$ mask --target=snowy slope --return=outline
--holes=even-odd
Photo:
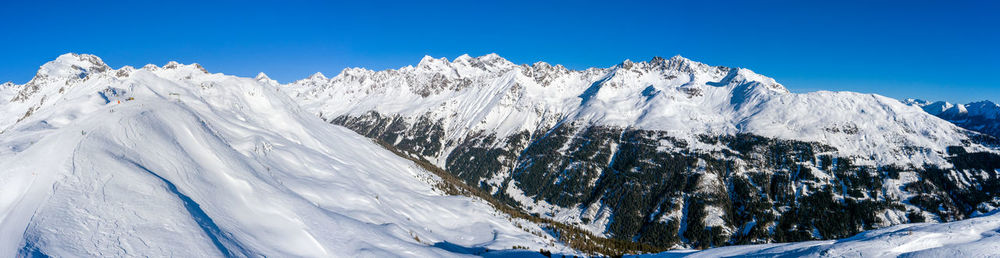
[[[450,256],[490,249],[506,249],[515,245],[569,252],[532,223],[510,220],[484,202],[464,197],[445,196],[431,186],[438,178],[347,129],[332,126],[304,111],[263,74],[254,79],[207,73],[200,66],[171,63],[161,67],[111,69],[95,56],[66,54],[44,65],[32,81],[24,85],[3,85],[0,109],[0,207],[0,256],[42,253],[52,256],[166,256],[189,257],[222,256]]]
[[[731,135],[746,133],[789,140],[816,141],[836,147],[842,156],[858,157],[862,164],[941,165],[946,163],[942,156],[946,146],[961,145],[968,137],[962,129],[896,100],[873,94],[822,91],[802,94],[791,93],[774,80],[746,69],[706,65],[678,56],[635,63],[628,60],[614,67],[571,70],[541,62],[530,65],[516,65],[494,54],[474,58],[464,54],[453,61],[424,57],[419,64],[394,70],[374,71],[361,68],[346,69],[333,78],[314,76],[288,84],[293,97],[302,102],[304,108],[329,120],[342,116],[358,116],[370,111],[391,115],[398,114],[410,120],[423,116],[444,122],[445,142],[458,142],[478,132],[495,133],[499,139],[518,132],[549,128],[560,122],[635,128],[669,132],[672,136],[684,139],[695,139],[697,135]],[[432,157],[442,166],[451,146],[446,146],[444,150]]]
[[[838,240],[724,247],[698,251],[680,250],[651,255],[645,255],[640,257],[770,257],[774,256],[795,257],[997,257],[1000,253],[996,248],[1000,242],[1000,212],[986,216],[948,223],[922,223],[901,225],[865,232],[850,238]]]

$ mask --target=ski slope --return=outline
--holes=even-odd
[[[57,256],[157,256],[190,257],[238,256],[321,257],[460,256],[517,246],[571,253],[535,224],[510,219],[481,200],[445,195],[431,186],[440,179],[349,130],[328,124],[302,109],[268,80],[207,73],[201,66],[172,63],[159,67],[111,69],[95,56],[66,54],[44,65],[32,81],[24,85],[3,85],[0,107],[0,207],[0,256],[39,255]]]

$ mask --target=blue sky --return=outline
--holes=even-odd
[[[41,1],[0,1],[0,81],[27,82],[41,64],[65,52],[94,53],[116,68],[125,65],[163,64],[171,60],[200,63],[210,71],[251,77],[262,71],[285,83],[319,71],[332,77],[345,67],[396,68],[417,63],[424,54],[452,59],[464,53],[476,56],[495,52],[516,63],[550,62],[577,68],[612,66],[624,60],[647,60],[655,56],[681,55],[706,64],[745,67],[774,78],[796,92],[820,90],[848,90],[900,98],[910,97],[961,102],[987,99],[1000,102],[1000,5],[992,1],[848,1],[844,2],[792,1],[589,1],[565,2],[543,1],[458,1],[454,2],[392,1],[313,2],[301,1],[233,2],[133,1],[128,2],[94,1],[49,2]]]

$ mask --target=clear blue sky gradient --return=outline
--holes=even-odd
[[[516,63],[543,61],[579,68],[612,66],[626,59],[647,60],[655,56],[680,55],[712,65],[745,67],[778,80],[794,91],[845,90],[880,94],[897,98],[917,98],[963,102],[987,99],[1000,102],[1000,5],[995,1],[850,1],[844,2],[820,1],[622,1],[568,2],[532,1],[392,2],[356,1],[342,3],[287,1],[250,2],[106,1],[0,1],[0,81],[27,82],[42,64],[65,52],[97,54],[115,69],[124,65],[164,64],[171,60],[200,63],[210,71],[251,77],[262,71],[284,83],[321,71],[331,77],[347,66],[386,69],[416,64],[423,55],[453,58],[465,53],[476,56],[495,52]]]

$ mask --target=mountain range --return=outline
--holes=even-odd
[[[316,75],[286,86],[303,107],[326,120],[423,158],[514,206],[537,215],[576,225],[602,236],[668,247],[695,247],[840,238],[865,230],[916,221],[954,221],[997,206],[996,138],[961,128],[909,105],[879,95],[844,92],[791,93],[774,80],[746,69],[705,65],[679,56],[639,62],[627,61],[613,67],[572,70],[542,62],[518,66],[494,54],[479,57],[461,56],[452,61],[425,57],[417,65],[382,71],[351,68],[332,78]]]
[[[505,254],[494,250],[526,249],[565,254],[617,254],[845,238],[866,231],[908,223],[957,221],[987,214],[1000,206],[1000,142],[985,129],[957,123],[988,117],[976,105],[942,107],[937,114],[932,104],[850,92],[792,93],[775,80],[743,68],[712,66],[677,56],[578,71],[543,62],[517,65],[495,54],[451,59],[424,57],[417,65],[379,71],[352,67],[329,79],[321,73],[284,85],[262,73],[252,79],[207,72],[200,64],[112,68],[93,55],[66,54],[44,65],[28,84],[0,84],[0,165],[0,254],[53,256],[159,254],[183,256],[433,256]]]
[[[930,114],[934,115],[967,129],[990,135],[994,137],[1000,138],[1000,105],[990,101],[983,101],[966,104],[954,104],[942,101],[932,102],[916,99],[906,99],[904,103],[920,107]]]

